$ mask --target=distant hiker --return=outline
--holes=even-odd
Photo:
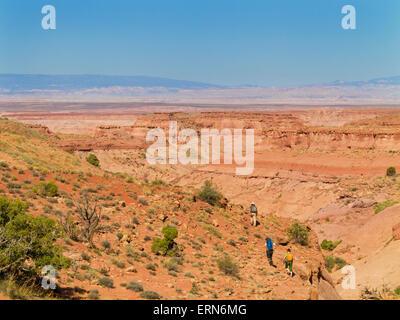
[[[257,214],[258,212],[257,207],[256,207],[254,202],[252,202],[250,207],[251,221],[251,225],[252,225],[256,226],[257,224]]]
[[[291,249],[289,248],[285,256],[285,267],[288,273],[290,273],[291,276],[293,276],[293,260],[294,260],[293,256],[291,252]]]
[[[274,247],[275,243],[272,241],[270,237],[267,237],[266,240],[265,244],[267,251],[266,249],[266,254],[269,261],[269,264],[274,267],[276,267],[273,263],[272,257],[273,255]]]

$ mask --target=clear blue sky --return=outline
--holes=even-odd
[[[251,84],[270,86],[286,86],[317,83],[338,80],[365,80],[377,77],[400,75],[400,0],[272,0],[45,0],[0,0],[0,73],[83,74],[146,75],[230,85]],[[57,11],[57,30],[45,31],[41,29],[41,7],[47,4],[54,5]],[[353,4],[357,10],[357,30],[342,30],[341,25],[341,7],[346,4]]]

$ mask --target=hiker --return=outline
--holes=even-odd
[[[289,247],[285,256],[285,267],[287,271],[290,275],[291,276],[293,276],[293,256]]]
[[[256,221],[257,214],[258,210],[257,212],[257,207],[256,207],[254,202],[252,202],[250,207],[251,221],[251,225],[252,225],[256,226],[257,224],[257,219]]]
[[[267,257],[271,266],[276,267],[273,263],[273,262],[272,258],[275,244],[271,239],[272,238],[268,237],[266,239],[265,245],[267,249],[266,252]]]

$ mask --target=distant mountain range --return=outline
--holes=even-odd
[[[374,85],[400,85],[400,76],[393,76],[395,77],[390,77],[378,78],[366,81],[340,81],[340,80],[324,84],[324,85],[329,86],[353,86]]]
[[[34,90],[51,90],[72,91],[96,88],[121,87],[135,87],[152,88],[157,87],[183,89],[212,89],[225,88],[222,86],[194,81],[178,80],[158,77],[142,76],[120,76],[98,75],[41,75],[19,74],[0,74],[0,88],[4,90],[8,90],[12,93],[22,93]]]
[[[179,80],[159,77],[143,76],[121,76],[99,75],[43,75],[21,74],[0,74],[0,93],[17,94],[27,94],[39,91],[56,91],[69,92],[80,91],[90,89],[98,89],[115,87],[126,88],[132,88],[136,87],[145,88],[159,88],[184,90],[185,89],[193,90],[200,89],[228,89],[233,87],[193,81]],[[328,83],[311,85],[306,87],[327,87],[331,86],[342,87],[355,86],[357,87],[369,85],[400,85],[400,75],[393,77],[379,78],[366,81],[336,81]],[[237,88],[261,88],[261,86],[248,84],[235,87]]]
[[[340,104],[353,103],[392,103],[396,104],[400,103],[400,76],[373,79],[368,81],[337,81],[326,83],[283,88],[279,87],[264,87],[247,84],[239,86],[225,86],[193,81],[178,80],[158,77],[142,76],[75,75],[46,75],[0,74],[0,99],[5,100],[17,97],[21,99],[49,99],[60,101],[132,101],[132,99],[152,99],[152,101],[187,102],[194,102],[223,103],[227,102],[242,103],[322,103]]]

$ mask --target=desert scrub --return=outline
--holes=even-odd
[[[108,277],[103,277],[105,278],[101,278],[98,280],[98,284],[101,286],[108,288],[113,288],[114,286],[113,280],[112,279]]]
[[[87,162],[92,165],[98,167],[100,166],[100,162],[96,155],[94,154],[90,154],[86,159]]]
[[[172,259],[170,259],[170,260],[164,263],[163,266],[169,271],[179,272],[179,266],[176,260]]]
[[[287,233],[289,237],[290,240],[303,246],[307,246],[308,244],[309,236],[309,232],[307,227],[298,223],[299,222],[296,222],[292,224],[292,226],[287,229]]]
[[[321,248],[325,250],[332,251],[342,242],[342,240],[334,241],[324,239],[321,243]]]
[[[62,231],[56,224],[54,220],[44,217],[36,217],[26,214],[28,208],[28,204],[20,200],[11,200],[5,197],[0,197],[0,232],[1,236],[0,257],[0,269],[3,273],[16,274],[30,276],[38,274],[43,267],[47,265],[51,265],[56,269],[69,268],[71,261],[63,256],[61,247],[56,245],[55,241],[62,236]],[[28,265],[25,264],[29,261]]]
[[[142,293],[141,291],[140,297],[145,299],[149,299],[156,300],[160,299],[161,297],[157,292],[151,291],[143,291]]]
[[[391,176],[395,176],[396,175],[396,171],[395,167],[391,167],[387,168],[386,172],[386,176],[391,177]]]
[[[382,202],[375,205],[374,208],[374,213],[377,214],[387,208],[397,204],[400,203],[397,201],[388,200],[383,202]]]
[[[113,259],[111,262],[119,268],[125,268],[126,265],[124,264],[126,263],[116,260]]]
[[[142,284],[134,281],[130,281],[126,286],[127,289],[130,290],[134,291],[135,292],[141,292],[143,291],[143,287]]]
[[[180,254],[179,249],[177,245],[174,240],[178,237],[178,231],[175,227],[165,226],[161,231],[164,237],[162,239],[158,238],[153,238],[153,243],[151,248],[152,252],[156,254],[160,254],[164,256],[179,256]]]
[[[220,270],[221,271],[226,275],[228,275],[234,277],[238,277],[239,271],[239,269],[236,263],[234,263],[229,255],[226,255],[222,258],[217,260],[217,263]]]
[[[207,180],[204,184],[202,188],[198,193],[197,195],[198,199],[209,204],[213,206],[219,205],[222,198],[223,197],[221,193],[212,185],[211,181]]]
[[[101,244],[104,248],[105,249],[110,249],[111,245],[109,241],[107,240],[103,240],[102,239]]]
[[[236,247],[236,242],[232,239],[231,238],[228,242],[228,244],[234,247]]]
[[[347,265],[347,263],[344,259],[337,257],[331,256],[327,256],[323,259],[325,259],[325,265],[328,271],[331,272],[335,267],[336,265],[336,270],[338,270],[342,268]]]
[[[156,271],[156,266],[155,265],[150,263],[151,264],[148,264],[146,265],[146,269],[153,271]]]
[[[56,184],[54,182],[50,181],[51,182],[42,182],[38,183],[35,187],[33,187],[34,194],[35,193],[43,197],[53,197],[57,196],[58,192],[58,188]]]
[[[220,239],[222,239],[222,234],[214,227],[215,226],[209,225],[205,227],[205,229],[215,236]]]
[[[91,259],[89,254],[85,252],[82,252],[81,256],[83,260],[84,260],[88,262],[90,262]]]

